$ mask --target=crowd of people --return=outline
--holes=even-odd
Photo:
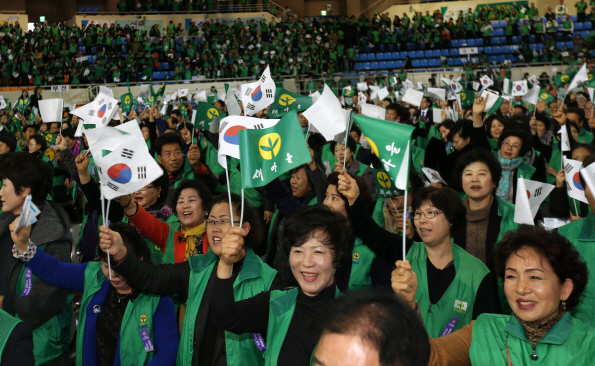
[[[345,141],[329,141],[311,130],[303,109],[295,110],[303,135],[293,137],[307,143],[311,160],[260,188],[242,188],[240,161],[229,157],[226,170],[218,161],[219,133],[196,128],[188,117],[197,106],[184,96],[185,109],[171,104],[134,109],[108,125],[138,124],[150,154],[158,163],[163,175],[137,191],[105,203],[100,190],[99,169],[85,136],[75,136],[82,120],[65,109],[61,121],[45,121],[37,114],[44,100],[40,91],[22,97],[7,110],[1,110],[0,151],[1,204],[0,243],[0,363],[14,365],[66,365],[73,353],[76,365],[309,365],[345,365],[360,359],[387,365],[450,365],[525,364],[537,360],[550,364],[589,364],[595,347],[594,311],[595,283],[591,279],[595,197],[582,175],[567,183],[561,161],[569,158],[586,168],[595,162],[593,101],[586,86],[560,93],[569,87],[570,79],[560,85],[542,84],[541,100],[532,106],[517,96],[486,114],[487,99],[473,93],[473,103],[460,103],[426,94],[418,105],[402,101],[392,86],[387,97],[380,101],[370,89],[352,97],[340,96],[345,108],[361,115],[371,103],[382,110],[381,120],[413,127],[408,190],[385,193],[386,182],[371,169],[384,169],[376,148],[354,122]],[[519,177],[556,186],[533,220],[535,226],[519,225],[515,216]],[[36,224],[24,227],[19,223],[29,197],[39,210]],[[586,203],[569,196],[567,184],[584,186]],[[79,302],[75,340],[70,341],[73,302]],[[543,229],[545,216],[565,221],[562,227]],[[230,112],[224,99],[211,105],[221,114]],[[431,168],[442,176],[442,183],[431,180],[423,169]],[[74,239],[70,230],[73,223],[81,223],[80,237]],[[269,106],[252,116],[257,119],[270,118]],[[443,108],[440,122],[432,111]]]
[[[288,77],[302,79],[355,71],[356,54],[384,50],[449,49],[453,40],[482,37],[486,46],[490,45],[493,34],[492,21],[506,21],[504,32],[508,45],[518,45],[515,60],[522,63],[548,62],[573,65],[592,58],[595,32],[586,38],[574,31],[573,23],[562,1],[554,12],[548,8],[541,12],[535,6],[513,5],[485,6],[477,10],[462,11],[455,17],[444,19],[440,11],[398,15],[391,20],[388,13],[374,16],[314,18],[286,21],[259,18],[246,21],[238,19],[229,24],[212,18],[201,24],[157,24],[148,26],[142,21],[124,25],[113,23],[96,24],[92,21],[83,27],[65,22],[37,23],[32,31],[24,31],[18,22],[3,25],[0,46],[2,86],[67,84],[75,85],[99,82],[130,82],[168,79],[176,80],[256,78],[267,64],[271,65],[272,75],[279,80]],[[595,23],[592,4],[579,0],[576,11],[581,22]],[[157,7],[182,6],[183,2],[160,1]],[[486,53],[481,53],[476,66],[491,64]],[[574,47],[559,49],[556,44],[561,41],[572,42]],[[410,60],[403,59],[405,69],[413,68]],[[443,60],[441,67],[449,68],[448,60]],[[513,43],[513,36],[522,38],[517,44]],[[559,28],[556,17],[564,17]],[[138,0],[133,6],[146,6]],[[184,6],[194,6],[194,0]],[[538,44],[544,47],[530,47]]]

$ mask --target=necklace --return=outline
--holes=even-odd
[[[121,303],[121,300],[123,300],[128,297],[128,296],[132,294],[132,290],[130,293],[125,294],[121,296],[114,287],[114,293],[115,293],[117,300],[118,298],[118,303]]]

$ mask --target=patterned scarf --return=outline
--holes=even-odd
[[[558,321],[566,312],[560,309],[556,315],[552,318],[544,321],[538,322],[527,322],[522,320],[515,314],[513,314],[521,324],[524,329],[526,334],[532,345],[536,345],[547,333]]]
[[[506,159],[501,156],[501,151],[498,151],[498,159],[501,165],[502,169],[502,174],[497,190],[496,195],[502,199],[507,200],[509,199],[510,189],[513,185],[513,176],[512,172],[522,164],[523,160],[520,156],[514,159]]]

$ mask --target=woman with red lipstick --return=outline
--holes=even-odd
[[[500,137],[500,149],[497,154],[497,158],[502,168],[502,175],[495,194],[500,198],[510,203],[514,204],[516,197],[516,190],[517,178],[522,177],[525,179],[531,179],[536,171],[536,168],[526,163],[524,157],[527,152],[530,151],[532,144],[531,135],[522,129],[513,127],[504,130]]]
[[[588,267],[571,243],[559,234],[547,231],[539,227],[525,226],[501,242],[496,251],[496,272],[504,284],[504,292],[514,315],[482,314],[473,322],[462,329],[444,337],[430,339],[431,353],[429,366],[446,365],[531,365],[536,364],[559,365],[589,365],[593,363],[595,344],[595,330],[570,314],[577,306],[588,281]],[[399,262],[393,276],[393,284],[401,296],[414,307],[417,284],[408,264]]]
[[[351,233],[346,219],[341,215],[325,207],[317,205],[304,207],[295,212],[287,221],[284,228],[283,248],[289,259],[289,266],[299,286],[287,291],[267,291],[241,301],[234,301],[232,273],[235,272],[236,258],[243,252],[245,231],[240,228],[231,228],[224,237],[221,246],[221,257],[217,268],[211,312],[215,325],[236,334],[255,333],[263,334],[264,338],[262,345],[266,347],[263,363],[267,366],[281,365],[288,366],[301,366],[309,364],[318,338],[313,323],[318,315],[339,292],[336,285],[335,276],[338,266],[349,259],[353,250]]]
[[[238,231],[242,201],[240,196],[232,194],[233,223],[228,194],[222,194],[214,199],[205,224],[209,250],[205,254],[191,256],[188,260],[173,264],[152,265],[145,263],[124,247],[118,234],[102,226],[100,236],[100,246],[103,251],[109,250],[113,262],[112,269],[124,277],[130,285],[143,292],[158,295],[176,295],[182,298],[187,298],[176,365],[183,366],[197,365],[206,366],[226,364],[231,366],[262,365],[262,335],[245,333],[238,335],[227,332],[217,327],[209,311],[215,300],[217,268],[222,251],[222,242],[225,235],[234,225]],[[260,244],[262,235],[262,225],[259,216],[253,207],[244,201],[244,221],[241,227],[245,234],[245,245],[235,258],[231,276],[232,302],[242,300],[272,289],[281,288],[276,271],[267,266],[254,252],[253,248]]]
[[[413,221],[422,242],[406,239],[407,258],[418,274],[421,289],[416,297],[430,337],[438,337],[460,328],[477,318],[478,314],[495,312],[497,299],[491,274],[485,265],[453,242],[452,238],[465,216],[465,209],[458,194],[450,188],[425,187],[414,192],[412,201]],[[381,228],[364,209],[357,185],[350,177],[342,175],[339,179],[339,190],[347,199],[350,205],[347,209],[351,226],[359,238],[380,258],[391,264],[402,259],[402,245],[386,245],[385,243],[402,243],[401,235],[391,233]]]

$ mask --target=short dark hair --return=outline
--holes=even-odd
[[[250,230],[244,241],[246,246],[257,252],[262,244],[262,239],[264,235],[264,229],[262,223],[262,221],[255,208],[244,198],[243,208],[244,206],[243,223],[250,223]],[[231,201],[233,209],[234,220],[238,221],[240,219],[242,206],[242,196],[231,192]],[[224,203],[229,204],[229,196],[227,192],[225,192],[213,198],[211,208],[217,204],[221,204]]]
[[[34,156],[26,152],[12,152],[5,155],[0,162],[0,179],[7,179],[11,181],[14,187],[16,194],[20,194],[26,188],[30,188],[31,192],[32,200],[36,205],[40,206],[45,200],[52,187],[52,173],[49,164]]]
[[[171,144],[178,144],[183,151],[184,145],[184,141],[180,133],[176,132],[161,134],[155,141],[155,152],[159,155],[161,155],[161,152],[164,145]]]
[[[457,161],[456,167],[457,181],[461,188],[462,186],[462,176],[465,169],[471,164],[477,162],[484,163],[488,168],[491,174],[493,182],[496,188],[498,187],[502,173],[502,167],[498,160],[491,151],[483,148],[474,148],[462,155]]]
[[[177,131],[180,131],[186,128],[187,129],[190,131],[192,131],[194,128],[193,124],[192,124],[188,122],[183,122],[177,127]]]
[[[506,265],[509,258],[525,248],[533,249],[541,258],[547,260],[552,267],[561,284],[567,279],[571,279],[574,285],[574,289],[566,301],[566,306],[568,310],[572,310],[579,302],[579,298],[585,289],[589,279],[589,272],[586,264],[579,253],[571,242],[559,233],[554,231],[549,231],[537,226],[523,225],[517,231],[508,233],[497,246],[495,252],[495,270],[497,275],[504,281]]]
[[[5,143],[8,147],[10,151],[15,151],[17,144],[15,136],[12,133],[5,130],[1,130],[3,131],[0,131],[0,142],[1,142]]]
[[[448,129],[448,130],[452,130],[452,129],[456,124],[457,123],[450,119],[447,119],[438,126],[438,130],[441,128],[439,127],[444,127]]]
[[[350,149],[354,156],[355,158],[356,147],[357,149],[357,144],[354,138],[350,136],[348,136],[347,141],[347,147]],[[331,141],[330,144],[331,153],[334,155],[335,154],[335,150],[337,143],[336,141]],[[343,143],[345,142],[340,142]]]
[[[363,178],[353,173],[348,173],[351,178],[355,180],[360,192],[360,196],[364,199],[365,206],[367,207],[369,212],[372,212],[374,207],[375,203],[366,183]],[[347,208],[348,204],[348,200],[338,189],[338,177],[340,174],[340,172],[332,172],[328,177],[325,186],[325,191],[329,185],[336,185],[337,189],[339,195],[344,202]]]
[[[365,291],[352,292],[345,296],[338,297],[319,315],[319,334],[330,333],[352,335],[357,336],[368,342],[377,350],[379,358],[379,365],[384,366],[400,365],[405,366],[420,366],[429,364],[430,345],[428,336],[422,321],[416,313],[396,295],[388,291],[369,290]]]
[[[487,118],[485,123],[486,129],[486,135],[490,138],[494,138],[491,134],[491,128],[494,121],[498,121],[499,123],[503,124],[505,129],[508,125],[509,125],[507,120],[501,115],[492,115]]]
[[[457,133],[462,139],[470,138],[471,134],[471,129],[474,128],[472,120],[463,119],[456,122],[455,125],[450,128],[450,131],[446,139],[451,142]]]
[[[352,124],[350,132],[354,132],[358,134],[357,135],[361,137],[362,132],[360,128],[355,124]]]
[[[209,189],[201,182],[195,179],[187,179],[182,181],[174,191],[172,203],[173,207],[171,208],[177,216],[176,204],[183,190],[188,189],[192,189],[196,190],[202,202],[202,207],[205,214],[211,209],[213,201],[213,197]]]
[[[519,128],[519,125],[511,126],[503,131],[500,137],[499,144],[500,149],[504,140],[511,136],[519,137],[522,141],[522,146],[519,153],[519,156],[523,156],[532,149],[532,138],[531,134],[526,131],[522,128]]]
[[[33,140],[37,143],[35,144],[41,145],[39,151],[43,154],[47,148],[47,143],[44,137],[38,134],[37,134],[30,136],[30,140]]]
[[[570,113],[573,113],[578,115],[579,119],[579,121],[583,121],[586,119],[584,110],[579,108],[574,107],[572,108],[568,108],[566,112],[566,115]]]
[[[423,203],[428,202],[438,209],[443,212],[447,220],[451,225],[450,232],[452,236],[456,231],[456,227],[462,223],[466,217],[466,209],[458,193],[453,189],[448,187],[440,188],[430,186],[421,188],[413,193],[412,206],[413,213],[414,212],[419,209]]]
[[[62,124],[62,122],[60,121],[58,122],[52,122],[48,123],[48,132],[51,129],[53,124],[58,124],[58,127],[59,129]]]
[[[135,227],[127,223],[119,222],[110,225],[110,229],[120,234],[125,247],[133,252],[137,257],[141,258],[145,262],[152,264],[151,252],[146,242],[139,233]],[[101,261],[107,261],[107,253],[101,250],[99,250],[98,255]]]
[[[333,262],[335,268],[351,260],[351,255],[353,248],[353,241],[350,227],[346,218],[341,214],[331,211],[328,207],[320,205],[305,206],[296,211],[286,220],[282,240],[282,245],[285,253],[289,258],[290,252],[292,247],[299,247],[309,240],[314,238],[323,244],[331,247],[334,251]]]
[[[74,129],[70,128],[64,128],[61,133],[63,137],[68,137],[71,139],[75,139],[75,133]]]
[[[38,126],[36,125],[27,125],[23,126],[23,133],[27,133],[25,132],[29,129],[34,129],[35,132],[39,131],[38,130]]]

